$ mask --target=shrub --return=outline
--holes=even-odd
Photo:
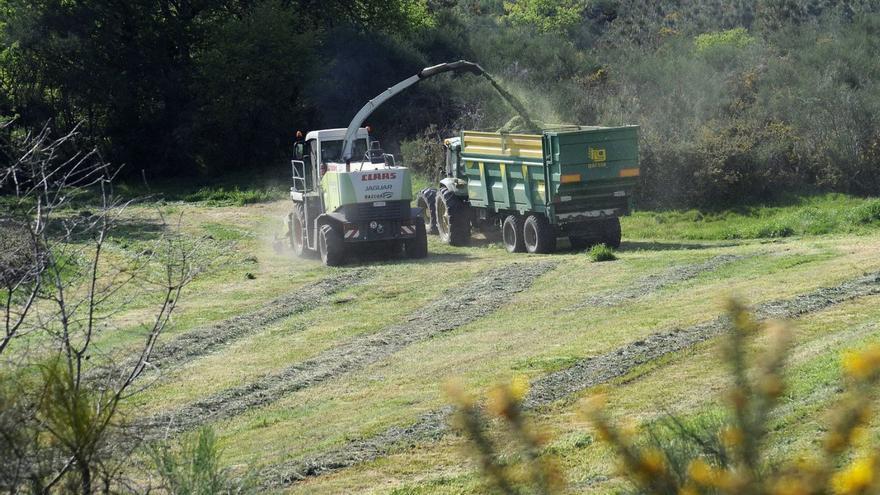
[[[789,327],[779,323],[768,325],[756,322],[738,301],[729,301],[728,308],[730,327],[724,353],[732,374],[731,387],[727,394],[730,409],[727,414],[690,421],[671,416],[641,436],[632,428],[621,428],[612,423],[606,411],[604,395],[598,393],[586,402],[585,411],[599,438],[613,449],[621,462],[621,472],[638,493],[672,495],[711,494],[841,494],[878,493],[880,462],[876,441],[858,444],[866,448],[863,453],[856,452],[856,440],[869,424],[877,385],[880,380],[880,345],[846,355],[843,361],[845,386],[833,409],[826,432],[815,453],[804,453],[795,463],[782,464],[768,458],[765,444],[774,408],[785,392],[783,370],[792,336]],[[499,449],[488,437],[488,425],[474,399],[454,390],[451,396],[458,404],[457,419],[477,450],[484,475],[505,493],[523,493],[522,489],[547,493],[557,490],[566,493],[550,458],[534,454],[537,443],[525,424],[521,407],[528,388],[524,381],[515,382],[491,391],[488,410],[503,421],[517,439],[519,455],[505,453],[505,458],[522,459],[525,469],[513,470],[499,461],[499,452],[510,450],[505,446]],[[751,363],[747,351],[751,338],[762,332],[769,333],[770,341],[760,356]],[[514,473],[527,473],[526,481]]]
[[[751,44],[755,41],[753,37],[749,35],[745,28],[740,27],[718,32],[705,33],[695,37],[694,42],[697,53],[705,53],[712,50],[732,48],[743,48]]]
[[[229,469],[222,466],[220,458],[222,453],[218,446],[214,431],[209,427],[203,427],[195,433],[185,436],[175,448],[166,443],[152,448],[150,453],[164,487],[168,492],[177,495],[209,495],[221,493],[228,494],[248,493],[252,491],[248,478],[237,479],[233,477]]]
[[[223,187],[205,187],[195,192],[184,197],[184,201],[191,202],[204,202],[211,206],[241,206],[255,203],[272,201],[283,198],[283,194],[280,191],[268,189],[248,189],[242,190],[236,186],[231,189],[227,189]]]
[[[408,167],[414,171],[429,178],[432,182],[436,182],[442,177],[445,166],[445,149],[443,143],[443,137],[436,126],[432,125],[413,139],[401,142],[400,148],[403,165]]]
[[[612,248],[607,246],[604,243],[593,246],[588,253],[589,257],[593,262],[597,262],[612,261],[618,259]]]

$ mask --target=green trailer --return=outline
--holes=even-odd
[[[621,237],[619,217],[628,214],[631,208],[632,192],[639,178],[638,126],[607,127],[587,126],[546,129],[539,134],[463,131],[460,136],[446,140],[446,176],[437,189],[430,188],[419,192],[419,204],[425,212],[424,218],[427,230],[439,234],[443,241],[453,245],[466,245],[469,241],[472,228],[486,229],[500,228],[505,246],[511,252],[547,253],[555,250],[557,237],[568,237],[574,249],[600,243],[618,248]]]

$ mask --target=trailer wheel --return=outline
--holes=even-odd
[[[320,227],[318,238],[318,247],[322,262],[328,266],[338,266],[343,263],[345,250],[342,236],[337,228],[330,224],[326,224]]]
[[[455,246],[463,246],[468,244],[470,240],[470,223],[468,207],[465,203],[452,192],[445,188],[441,188],[437,193],[436,202],[436,216],[439,236],[444,243]]]
[[[502,237],[506,250],[511,253],[525,252],[526,248],[524,240],[523,219],[520,215],[508,215],[504,220],[502,227]]]
[[[556,247],[556,235],[554,230],[545,216],[533,214],[527,217],[523,225],[523,236],[526,249],[529,253],[539,253],[541,254],[553,252]]]
[[[424,224],[418,223],[416,225],[416,235],[414,238],[405,240],[405,250],[407,258],[416,259],[421,259],[427,257],[428,251],[427,235]]]
[[[427,235],[428,234],[436,235],[438,232],[436,210],[436,202],[437,190],[433,188],[427,188],[419,192],[417,203],[417,207],[422,208],[423,214],[423,219]]]
[[[300,203],[294,203],[293,210],[290,215],[289,222],[289,238],[291,247],[295,255],[302,257],[304,253],[305,246],[304,233],[304,216],[303,205]]]
[[[604,238],[603,242],[608,246],[615,249],[620,248],[622,234],[621,231],[620,219],[616,217],[615,218],[604,221],[603,230]]]
[[[569,239],[572,250],[581,251],[591,246],[592,242],[588,238],[577,236],[569,236]]]

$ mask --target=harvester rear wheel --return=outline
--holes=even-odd
[[[620,247],[622,234],[621,229],[620,219],[616,217],[612,219],[605,220],[603,227],[604,238],[603,242],[609,247],[616,249]]]
[[[324,224],[320,229],[318,236],[318,247],[322,262],[328,266],[338,266],[343,263],[345,251],[344,246],[344,242],[341,234],[337,228],[330,224]]]
[[[523,225],[524,221],[522,217],[518,215],[508,215],[504,220],[502,227],[502,236],[505,247],[508,252],[513,253],[525,252],[526,248],[524,240],[524,236]]]
[[[556,247],[556,235],[554,229],[545,216],[533,214],[527,217],[523,225],[523,236],[526,249],[529,253],[541,254],[553,252]]]
[[[470,221],[468,207],[461,199],[452,192],[445,188],[441,188],[437,193],[436,204],[436,216],[439,236],[444,243],[455,246],[464,246],[468,244],[470,240]]]
[[[414,238],[405,240],[405,247],[406,257],[414,259],[421,259],[427,257],[428,251],[427,235],[424,224],[418,223],[416,225],[416,235]]]
[[[305,247],[304,236],[304,231],[303,227],[304,223],[304,214],[303,205],[299,203],[294,203],[293,210],[290,215],[289,224],[289,235],[291,248],[296,256],[303,256]]]
[[[427,188],[419,192],[417,203],[417,206],[423,210],[423,219],[427,235],[428,234],[437,234],[438,232],[436,210],[436,202],[437,190],[433,188]]]

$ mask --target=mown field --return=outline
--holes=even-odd
[[[880,339],[880,222],[870,214],[877,201],[828,196],[806,203],[697,219],[693,213],[639,213],[623,221],[624,242],[616,261],[593,264],[585,253],[564,251],[551,255],[511,255],[491,239],[479,239],[469,248],[450,248],[430,239],[430,256],[424,261],[365,259],[339,269],[324,268],[317,261],[298,259],[274,246],[288,204],[286,200],[240,205],[209,200],[141,206],[129,209],[130,228],[114,240],[114,250],[125,251],[157,230],[158,213],[179,220],[182,231],[202,240],[218,262],[189,288],[151,363],[161,370],[142,380],[150,385],[126,403],[126,415],[147,428],[149,438],[175,437],[209,424],[217,430],[226,461],[240,470],[250,469],[274,491],[294,493],[476,493],[484,490],[476,463],[468,457],[465,438],[448,425],[450,405],[443,388],[452,381],[479,397],[498,382],[525,375],[532,384],[526,403],[531,421],[548,435],[547,453],[558,456],[573,491],[611,492],[621,485],[609,449],[595,441],[577,402],[601,387],[608,391],[613,415],[646,424],[671,412],[695,419],[719,414],[728,377],[720,355],[721,316],[725,299],[734,295],[747,301],[761,318],[791,318],[797,331],[788,374],[789,389],[772,421],[772,455],[782,458],[811,448],[823,426],[823,413],[839,395],[840,354]],[[103,334],[97,345],[110,356],[138,346],[142,337],[135,327],[147,315],[135,307],[116,317],[130,328]],[[801,223],[780,235],[760,231],[760,225],[787,222],[789,218]],[[823,230],[809,230],[814,220],[837,223]],[[717,226],[741,235],[719,235]],[[760,348],[764,336],[757,335],[753,346]]]

